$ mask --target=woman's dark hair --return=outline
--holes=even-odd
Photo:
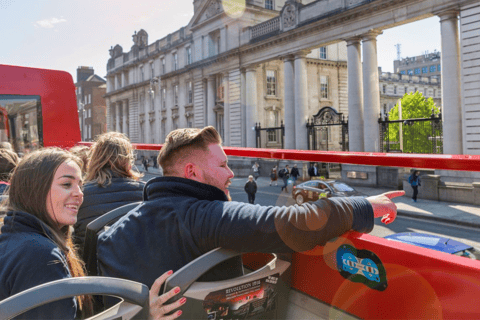
[[[19,158],[17,154],[13,151],[8,149],[1,149],[0,147],[0,181],[8,182],[13,171],[18,164],[19,162]]]
[[[85,276],[83,261],[79,260],[71,238],[73,228],[71,226],[59,227],[58,223],[51,218],[47,211],[47,198],[50,191],[55,173],[61,164],[71,161],[75,163],[81,168],[82,164],[81,159],[69,152],[58,148],[47,148],[35,151],[27,155],[23,158],[15,169],[11,177],[7,203],[6,204],[9,211],[22,211],[31,214],[44,222],[53,236],[51,240],[55,242],[64,253],[67,259],[68,267],[72,277],[76,277]],[[85,315],[92,314],[92,305],[91,298],[87,296],[78,297],[80,307]]]

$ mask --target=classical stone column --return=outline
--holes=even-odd
[[[185,114],[186,96],[187,91],[186,88],[187,84],[183,79],[179,79],[179,84],[178,82],[179,88],[179,107],[178,111],[179,117],[179,128],[186,128],[186,118]]]
[[[295,149],[295,91],[294,84],[295,80],[294,65],[294,57],[295,56],[291,55],[284,58],[284,114],[285,136],[285,144],[284,148],[289,149]]]
[[[226,72],[223,74],[224,84],[223,82],[224,90],[224,141],[224,145],[229,146],[230,146],[230,113],[229,92],[229,74],[230,73]]]
[[[123,133],[128,136],[129,136],[128,126],[127,123],[128,118],[128,114],[127,107],[128,101],[127,99],[123,101],[123,114],[122,112],[123,118]]]
[[[256,66],[246,68],[246,133],[246,147],[251,148],[256,148],[256,141],[255,122],[258,122],[257,115],[257,73]]]
[[[216,122],[214,109],[215,107],[215,76],[212,75],[207,78],[207,125],[209,126],[213,126],[215,127]]]
[[[144,143],[150,143],[151,139],[149,115],[149,112],[151,107],[152,101],[152,97],[148,91],[147,92],[145,96],[145,103],[144,108],[145,118],[145,128],[144,135],[145,133]]]
[[[353,38],[351,39],[347,39],[347,56],[348,62],[347,66],[348,72],[348,117],[349,121],[348,125],[349,145],[349,151],[364,152],[364,128],[363,105],[363,89],[362,76],[361,49],[360,38]]]
[[[460,50],[458,24],[458,12],[454,11],[448,11],[439,14],[441,27],[441,39],[442,43],[441,62],[442,99],[443,135],[443,150],[444,154],[463,154],[462,119],[461,97],[460,90]]]
[[[307,66],[306,55],[310,52],[306,51],[303,51],[295,54],[295,82],[294,84],[295,94],[295,149],[300,150],[308,150],[308,142],[306,122],[308,102],[307,72]]]
[[[376,37],[382,32],[372,31],[363,36],[363,64],[364,118],[364,152],[378,152],[380,147],[378,118],[380,111],[379,81],[378,70],[377,52]]]
[[[115,131],[117,132],[121,132],[120,125],[120,115],[121,109],[122,107],[120,102],[117,102],[116,105],[116,124]]]
[[[173,129],[173,113],[172,109],[174,106],[174,97],[173,86],[171,82],[170,83],[167,87],[167,83],[165,84],[166,86],[166,96],[167,94],[166,103],[166,112],[165,131],[165,138]]]
[[[242,141],[241,145],[242,147],[246,147],[246,133],[247,129],[246,122],[246,73],[245,69],[242,68],[240,71],[240,93],[241,115],[241,141]]]

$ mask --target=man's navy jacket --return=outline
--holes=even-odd
[[[159,177],[149,181],[144,190],[144,203],[127,214],[99,237],[97,254],[99,262],[99,268],[102,275],[122,278],[140,282],[150,287],[156,278],[169,270],[176,271],[191,261],[214,248],[221,247],[242,252],[275,252],[280,253],[309,250],[352,229],[361,232],[370,232],[374,225],[373,209],[368,201],[362,198],[334,198],[287,207],[263,206],[237,202],[229,202],[224,192],[215,187],[187,179],[175,177]],[[240,257],[233,261],[228,261],[220,267],[223,274],[216,273],[213,277],[217,280],[239,276],[243,273]]]

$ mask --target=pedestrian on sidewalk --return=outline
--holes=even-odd
[[[285,188],[285,192],[289,193],[288,192],[288,180],[290,176],[289,165],[286,165],[284,169],[280,170],[279,175],[282,179],[284,183],[284,187],[283,185],[281,189],[283,191]]]
[[[257,186],[253,176],[251,175],[250,175],[246,184],[245,185],[244,189],[248,196],[248,200],[250,204],[254,204],[255,199],[255,195],[257,191]]]
[[[148,158],[146,157],[144,157],[143,162],[144,167],[146,172],[148,172],[149,162]]]
[[[273,182],[275,182],[275,186],[279,185],[277,183],[278,176],[277,178],[277,166],[274,166],[271,171],[270,178],[271,178],[270,185],[271,186]]]
[[[255,182],[260,175],[259,170],[260,165],[259,167],[258,161],[257,163],[256,161],[252,168],[253,172],[253,175],[255,180]]]
[[[297,181],[299,175],[300,175],[299,171],[297,167],[297,164],[294,164],[293,168],[291,170],[290,176],[291,176],[293,183],[293,185],[296,185],[296,181]]]
[[[420,177],[419,178],[420,172],[417,170],[416,170],[409,176],[408,181],[412,187],[413,188],[413,192],[412,201],[417,202],[418,188],[418,186],[421,186],[421,182]]]

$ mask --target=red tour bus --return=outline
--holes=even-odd
[[[190,298],[183,308],[182,318],[194,317],[208,320],[213,318],[211,310],[217,296],[223,313],[240,314],[246,318],[258,318],[263,309],[277,309],[282,310],[277,316],[284,319],[354,318],[373,319],[480,319],[480,263],[474,260],[388,240],[365,234],[350,232],[323,247],[319,246],[309,252],[297,253],[271,264],[271,255],[255,253],[243,255],[244,264],[251,270],[257,270],[244,276],[251,277],[228,280],[228,285],[220,281],[208,284],[208,290],[199,296],[203,284],[195,281],[209,266],[222,260],[218,252],[208,253],[206,259],[193,262],[175,273],[182,279],[184,295]],[[0,141],[9,141],[19,153],[25,153],[43,146],[57,146],[66,148],[79,144],[89,144],[81,142],[74,83],[72,77],[67,72],[0,65]],[[408,167],[451,170],[480,171],[480,156],[456,155],[412,155],[352,152],[329,152],[236,148],[225,147],[226,155],[244,157],[328,162],[397,167]],[[254,286],[268,297],[255,304],[246,298],[231,305],[222,289],[242,288],[248,286]],[[291,264],[290,272],[286,273],[287,291],[276,291],[277,275],[285,270]],[[150,150],[159,150],[161,145],[134,144],[137,149]],[[108,292],[94,287],[100,280],[87,283],[92,287],[91,293]],[[277,303],[271,299],[282,296],[287,302]],[[113,292],[114,283],[108,282],[106,286]],[[129,291],[126,287],[116,286],[118,290]],[[0,315],[4,312],[0,301]]]

